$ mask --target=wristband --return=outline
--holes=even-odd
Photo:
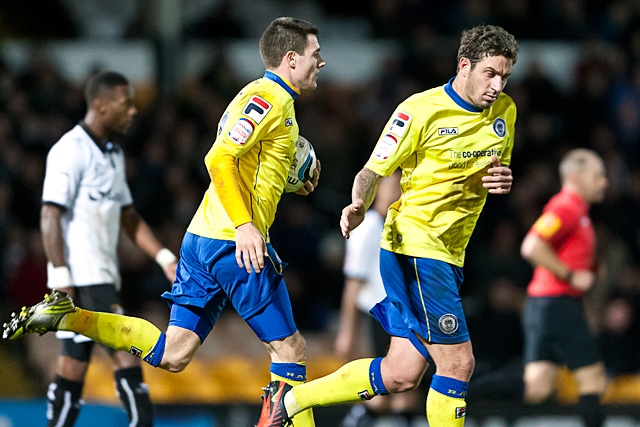
[[[155,259],[156,263],[160,265],[163,270],[170,264],[177,260],[176,256],[167,248],[163,248],[156,254]]]
[[[72,284],[71,274],[69,269],[67,265],[63,266],[54,267],[50,270],[50,274],[48,280],[48,287],[53,289],[58,288],[70,287]]]

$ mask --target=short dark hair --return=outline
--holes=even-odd
[[[513,61],[513,65],[517,62],[518,44],[513,35],[500,26],[488,25],[480,25],[462,32],[459,50],[457,56],[458,65],[462,57],[468,58],[471,63],[472,70],[478,62],[489,56],[502,56]]]
[[[289,17],[280,17],[271,22],[262,35],[259,42],[259,49],[262,60],[266,68],[275,68],[279,66],[285,54],[289,51],[293,51],[303,56],[307,43],[307,36],[310,34],[317,35],[319,31],[316,26],[306,21]]]
[[[129,85],[128,79],[123,75],[116,72],[109,71],[105,72],[101,72],[90,77],[85,87],[84,95],[87,105],[91,105],[93,100],[103,95],[105,91],[109,91],[118,86]]]

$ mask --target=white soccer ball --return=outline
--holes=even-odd
[[[303,186],[305,181],[309,180],[313,177],[316,167],[316,156],[312,145],[306,138],[299,134],[299,138],[296,144],[296,153],[291,165],[285,188],[285,192],[295,192]]]

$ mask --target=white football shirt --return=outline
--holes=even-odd
[[[120,230],[121,208],[133,204],[130,190],[126,182],[124,153],[119,145],[109,142],[103,150],[80,125],[76,125],[53,145],[48,154],[42,197],[43,203],[52,203],[66,208],[61,221],[65,250],[65,258],[70,269],[72,277],[72,283],[76,286],[84,286],[113,283],[119,290],[120,282],[117,254],[117,247]],[[53,267],[50,262],[48,266],[50,274]]]
[[[346,242],[345,260],[343,270],[345,276],[362,280],[364,283],[358,295],[357,304],[359,309],[367,313],[374,305],[382,300],[386,295],[380,274],[379,267],[380,241],[385,219],[376,211],[371,208],[367,213],[362,223],[350,233],[350,237]]]

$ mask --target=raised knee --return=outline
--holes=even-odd
[[[190,358],[170,355],[165,354],[159,366],[161,368],[170,372],[175,373],[182,372],[189,364],[191,360]]]
[[[410,391],[416,389],[420,383],[421,377],[409,376],[396,374],[389,378],[384,378],[384,382],[388,392],[393,393],[400,393]]]

